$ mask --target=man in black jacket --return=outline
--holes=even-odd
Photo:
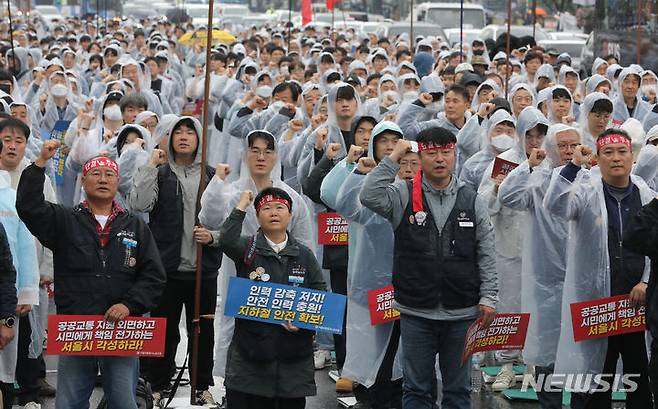
[[[20,217],[32,233],[45,246],[54,252],[55,302],[58,314],[77,315],[104,315],[108,321],[118,321],[130,316],[138,316],[150,311],[164,288],[165,276],[155,242],[147,225],[140,219],[128,213],[114,199],[118,186],[118,166],[109,158],[100,157],[92,159],[84,164],[82,183],[87,199],[72,209],[48,202],[43,198],[44,166],[55,153],[61,144],[57,141],[51,140],[44,143],[39,158],[24,170],[18,186],[16,206]],[[138,378],[139,360],[135,357],[60,356],[58,364],[59,379],[56,406],[65,408],[86,406],[93,389],[99,366],[103,374],[103,385],[110,407],[136,409],[135,395]]]
[[[16,281],[16,271],[13,265],[9,244],[4,227],[0,223],[0,351],[12,340],[15,335],[13,325],[15,321],[15,313],[17,304]]]

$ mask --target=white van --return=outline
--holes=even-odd
[[[442,29],[456,28],[460,28],[461,9],[460,3],[437,3],[430,2],[418,4],[414,9],[414,21],[433,23],[439,25]],[[464,14],[463,29],[481,29],[485,27],[486,23],[485,11],[482,5],[475,4],[464,4]]]

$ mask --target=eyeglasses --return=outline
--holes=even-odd
[[[566,151],[570,148],[573,151],[575,151],[577,146],[579,146],[579,144],[570,144],[560,143],[562,144],[557,144],[558,149],[561,151]]]

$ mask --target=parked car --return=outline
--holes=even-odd
[[[413,24],[413,37],[421,36],[425,37],[430,36],[434,36],[440,39],[440,41],[444,41],[447,39],[447,35],[441,27],[433,23],[423,23],[417,22]],[[390,39],[393,39],[403,33],[410,34],[410,26],[409,22],[400,22],[389,25],[380,27],[376,34],[380,37],[386,37]]]
[[[553,48],[559,53],[567,53],[571,56],[572,62],[572,66],[576,71],[580,72],[582,51],[585,46],[586,40],[581,39],[563,40],[552,40],[542,40],[537,43],[545,49]]]
[[[451,28],[449,29],[445,29],[444,31],[447,36],[447,41],[451,47],[460,43],[460,28]],[[463,29],[463,40],[464,44],[470,45],[473,41],[480,38],[480,34],[481,30],[477,29]]]
[[[480,37],[482,40],[486,40],[490,39],[495,41],[502,34],[507,32],[507,25],[488,25],[481,30]],[[512,36],[518,37],[529,36],[533,36],[533,29],[532,25],[526,26],[516,25],[512,25],[510,29]],[[535,30],[535,41],[538,42],[542,40],[547,40],[550,38],[547,32],[538,25]]]
[[[462,11],[460,2],[446,2],[442,3],[432,2],[422,3],[417,5],[414,12],[414,20],[420,22],[436,23],[443,28],[459,28],[461,19]],[[482,29],[486,23],[485,10],[480,4],[463,4],[463,20],[464,28],[473,29]]]

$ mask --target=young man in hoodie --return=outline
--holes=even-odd
[[[474,190],[464,186],[453,173],[456,160],[455,147],[456,139],[453,133],[443,128],[428,128],[418,133],[417,146],[420,153],[421,169],[411,182],[396,180],[400,160],[408,151],[416,150],[410,141],[399,140],[392,153],[376,166],[373,159],[370,164],[374,169],[368,173],[360,195],[362,204],[390,221],[393,227],[395,238],[393,277],[396,305],[401,313],[400,324],[404,363],[403,405],[405,409],[432,408],[435,382],[435,357],[438,353],[443,382],[443,407],[470,409],[470,358],[462,363],[463,342],[467,329],[480,316],[486,328],[494,318],[498,289],[494,254],[494,232],[486,206]],[[437,247],[446,251],[436,251]]]
[[[168,324],[164,358],[146,360],[144,371],[154,390],[154,400],[162,398],[176,369],[175,356],[180,339],[178,326],[183,305],[185,307],[188,336],[192,339],[196,264],[202,262],[201,314],[214,314],[217,295],[217,276],[221,261],[221,253],[218,249],[218,232],[212,232],[198,225],[198,219],[200,194],[198,190],[200,177],[204,177],[207,185],[216,172],[212,167],[201,168],[201,124],[193,117],[181,117],[172,127],[169,135],[168,154],[160,149],[154,149],[148,165],[141,168],[134,177],[132,190],[127,200],[132,210],[149,214],[149,224],[160,253],[167,276],[167,283],[159,304],[151,315],[158,317],[167,317]],[[214,330],[212,320],[203,319],[200,325],[197,403],[202,404],[214,404],[214,399],[207,389],[214,384],[212,375],[213,363]],[[196,250],[198,243],[204,245],[202,259],[197,261]]]

